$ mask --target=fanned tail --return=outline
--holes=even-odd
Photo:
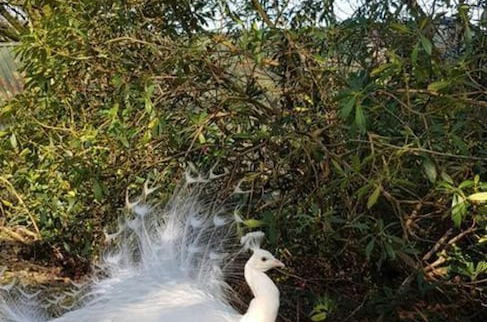
[[[180,279],[190,279],[202,288],[216,295],[223,295],[221,290],[225,288],[222,268],[225,262],[233,257],[237,248],[236,241],[236,222],[231,210],[225,207],[223,201],[218,201],[214,197],[208,198],[212,191],[205,191],[208,187],[207,180],[200,176],[192,178],[187,172],[185,182],[175,193],[169,202],[162,208],[149,202],[148,195],[154,190],[146,184],[142,195],[132,203],[127,197],[127,207],[130,211],[131,216],[121,223],[117,232],[109,237],[115,245],[105,255],[102,264],[102,270],[110,276],[116,276],[135,273],[151,275],[160,282],[172,281]]]
[[[243,250],[237,244],[237,226],[239,218],[233,215],[233,208],[228,208],[228,203],[215,196],[217,191],[207,182],[220,176],[212,173],[206,177],[201,175],[193,176],[187,170],[184,183],[179,187],[166,205],[162,207],[152,202],[150,196],[155,190],[146,183],[142,194],[134,200],[126,197],[127,216],[119,221],[119,227],[115,233],[105,235],[111,245],[104,253],[98,266],[97,273],[90,282],[81,287],[83,295],[77,299],[76,310],[67,313],[54,321],[100,320],[121,316],[123,310],[131,313],[141,311],[145,312],[148,321],[153,321],[170,318],[175,321],[192,321],[188,318],[199,312],[203,314],[215,314],[219,321],[236,321],[237,314],[228,303],[227,295],[229,289],[225,280],[234,258]],[[9,297],[0,303],[0,321],[11,322],[42,322],[47,320],[46,314],[37,308],[34,300],[24,301],[24,297]],[[207,321],[218,321],[212,316],[208,315]],[[191,309],[184,310],[180,308],[191,305]]]

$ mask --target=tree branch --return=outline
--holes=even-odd
[[[260,3],[259,0],[252,0],[253,5],[255,8],[259,15],[263,20],[269,27],[274,28],[275,26],[275,25],[271,20],[266,12]]]
[[[408,8],[416,18],[422,18],[427,16],[426,12],[422,9],[417,0],[402,0],[402,1]]]

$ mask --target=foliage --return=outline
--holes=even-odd
[[[292,317],[358,320],[370,315],[378,318],[444,320],[454,315],[460,320],[475,320],[484,300],[487,169],[485,56],[487,39],[483,27],[470,22],[463,6],[456,9],[455,50],[442,44],[441,13],[427,14],[407,1],[370,1],[350,19],[339,23],[323,1],[309,1],[281,10],[270,2],[157,1],[38,1],[28,2],[43,14],[31,14],[33,28],[24,36],[17,53],[24,64],[26,91],[1,108],[0,117],[10,124],[0,144],[2,213],[10,227],[28,226],[48,254],[54,253],[68,266],[90,258],[103,237],[102,228],[116,218],[128,185],[140,185],[147,177],[165,187],[163,193],[170,193],[182,165],[190,160],[202,168],[230,168],[229,188],[243,179],[242,190],[251,189],[243,214],[249,226],[263,226],[272,246],[280,249],[292,272],[281,281],[285,316]],[[225,19],[221,30],[207,28],[218,17]]]
[[[330,313],[334,310],[335,304],[334,300],[327,295],[326,295],[319,299],[318,305],[317,303],[313,308],[313,310],[311,313],[311,320],[314,321],[325,321],[328,317]]]

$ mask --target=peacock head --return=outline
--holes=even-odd
[[[248,265],[252,268],[258,271],[265,272],[273,268],[282,268],[285,266],[282,262],[277,259],[268,251],[260,248],[255,248],[257,249],[253,249],[253,254],[248,261],[246,265]]]
[[[247,262],[246,267],[250,267],[254,269],[262,272],[266,272],[270,269],[280,267],[284,267],[284,264],[278,260],[268,251],[260,248],[262,242],[264,237],[264,233],[260,231],[256,231],[254,232],[250,232],[244,235],[241,239],[241,243],[244,249],[252,250],[253,254]]]

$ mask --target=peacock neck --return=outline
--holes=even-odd
[[[250,288],[254,296],[247,311],[240,322],[275,322],[279,307],[279,290],[270,278],[264,273],[253,268],[246,264],[244,273],[246,281]]]

